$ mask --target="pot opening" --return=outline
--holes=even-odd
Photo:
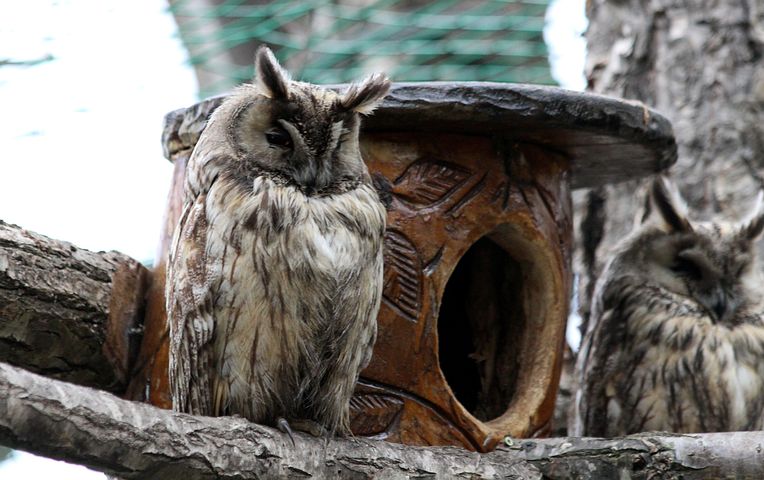
[[[526,324],[522,298],[524,284],[521,264],[502,248],[489,238],[483,237],[468,250],[456,266],[446,286],[439,312],[438,325],[438,344],[440,367],[456,398],[469,412],[481,421],[488,421],[502,415],[506,410],[515,392],[520,361],[520,348]]]

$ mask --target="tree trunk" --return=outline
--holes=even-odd
[[[694,214],[703,219],[722,212],[728,218],[737,218],[748,211],[758,190],[764,187],[764,64],[761,60],[764,37],[764,4],[759,0],[629,0],[592,0],[586,3],[589,20],[587,72],[590,91],[638,100],[658,110],[673,122],[680,158],[670,172]],[[579,223],[576,268],[580,276],[579,295],[583,320],[587,321],[592,288],[610,248],[631,229],[642,199],[638,181],[626,183],[592,191],[577,192],[574,198]]]

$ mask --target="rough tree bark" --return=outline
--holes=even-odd
[[[0,360],[58,379],[117,392],[124,389],[129,378],[130,363],[136,352],[142,321],[143,295],[148,279],[148,271],[138,262],[117,252],[97,253],[78,248],[67,242],[56,241],[0,221]]]
[[[586,35],[588,42],[587,74],[590,91],[641,101],[662,113],[672,121],[678,145],[679,159],[670,172],[694,212],[706,217],[722,212],[734,218],[747,212],[758,190],[764,187],[764,63],[762,59],[764,39],[764,4],[759,0],[593,0],[586,3],[590,24]],[[582,316],[587,321],[591,289],[610,247],[629,231],[641,202],[635,197],[639,182],[627,182],[594,191],[578,191],[574,197],[579,224],[576,267],[581,279],[579,287]]]
[[[436,476],[440,478],[540,478],[538,471],[519,459],[507,459],[497,455],[482,455],[455,447],[426,449],[364,439],[332,440],[328,442],[295,432],[295,447],[281,432],[234,417],[196,417],[164,410],[145,404],[122,400],[108,393],[49,379],[0,362],[0,443],[50,457],[68,460],[127,479],[182,479],[319,478],[426,478]]]
[[[108,393],[49,379],[0,362],[0,443],[50,457],[67,460],[128,479],[198,479],[313,478],[317,479],[482,478],[566,479],[571,478],[673,478],[694,479],[733,476],[737,478],[761,478],[764,473],[764,432],[743,432],[674,436],[666,434],[641,435],[615,439],[567,438],[516,441],[509,447],[501,447],[486,455],[451,447],[414,447],[366,439],[333,439],[328,442],[299,433],[295,435],[295,446],[280,432],[233,417],[196,417],[160,409],[145,404],[122,400]]]

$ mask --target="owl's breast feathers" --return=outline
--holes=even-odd
[[[578,398],[583,431],[588,435],[613,436],[651,430],[691,432],[747,430],[764,428],[764,366],[760,361],[764,352],[764,324],[759,305],[739,311],[741,321],[734,326],[714,323],[699,304],[689,299],[644,282],[637,284],[626,279],[616,278],[604,286],[601,302],[595,306],[592,316],[593,331],[583,349],[585,382]]]
[[[173,366],[177,391],[183,392],[208,389],[212,400],[208,410],[191,412],[212,415],[238,413],[254,421],[266,422],[277,416],[314,419],[331,428],[347,430],[347,410],[337,405],[349,401],[359,371],[368,363],[376,334],[376,314],[381,297],[382,243],[386,213],[372,186],[364,184],[340,194],[309,197],[296,188],[260,175],[246,189],[241,182],[223,175],[214,181],[208,192],[187,205],[170,267],[174,293],[191,295],[170,311],[175,332],[176,349],[188,349],[187,364]]]

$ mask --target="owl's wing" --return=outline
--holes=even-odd
[[[192,202],[187,202],[176,230],[168,263],[166,291],[166,301],[170,338],[170,365],[169,372],[174,410],[200,415],[213,415],[211,404],[211,344],[215,326],[214,309],[215,289],[219,283],[217,270],[214,266],[216,259],[210,258],[207,250],[208,226],[206,211],[206,194],[201,194]]]
[[[617,420],[608,409],[611,392],[608,392],[608,384],[613,380],[613,376],[620,366],[620,358],[626,330],[625,317],[622,310],[623,306],[617,297],[618,286],[613,284],[604,284],[601,294],[596,294],[588,329],[584,336],[578,355],[576,374],[579,381],[579,388],[574,403],[575,413],[568,434],[578,436],[607,436],[611,427],[609,423]]]
[[[384,280],[383,271],[384,267],[383,262],[383,258],[380,245],[380,252],[373,262],[370,272],[372,272],[370,280],[366,283],[368,292],[368,299],[366,303],[366,308],[365,317],[370,319],[370,323],[369,336],[367,341],[367,345],[363,350],[358,373],[369,365],[373,352],[373,347],[376,341],[377,333],[377,317],[383,292],[383,286]]]

